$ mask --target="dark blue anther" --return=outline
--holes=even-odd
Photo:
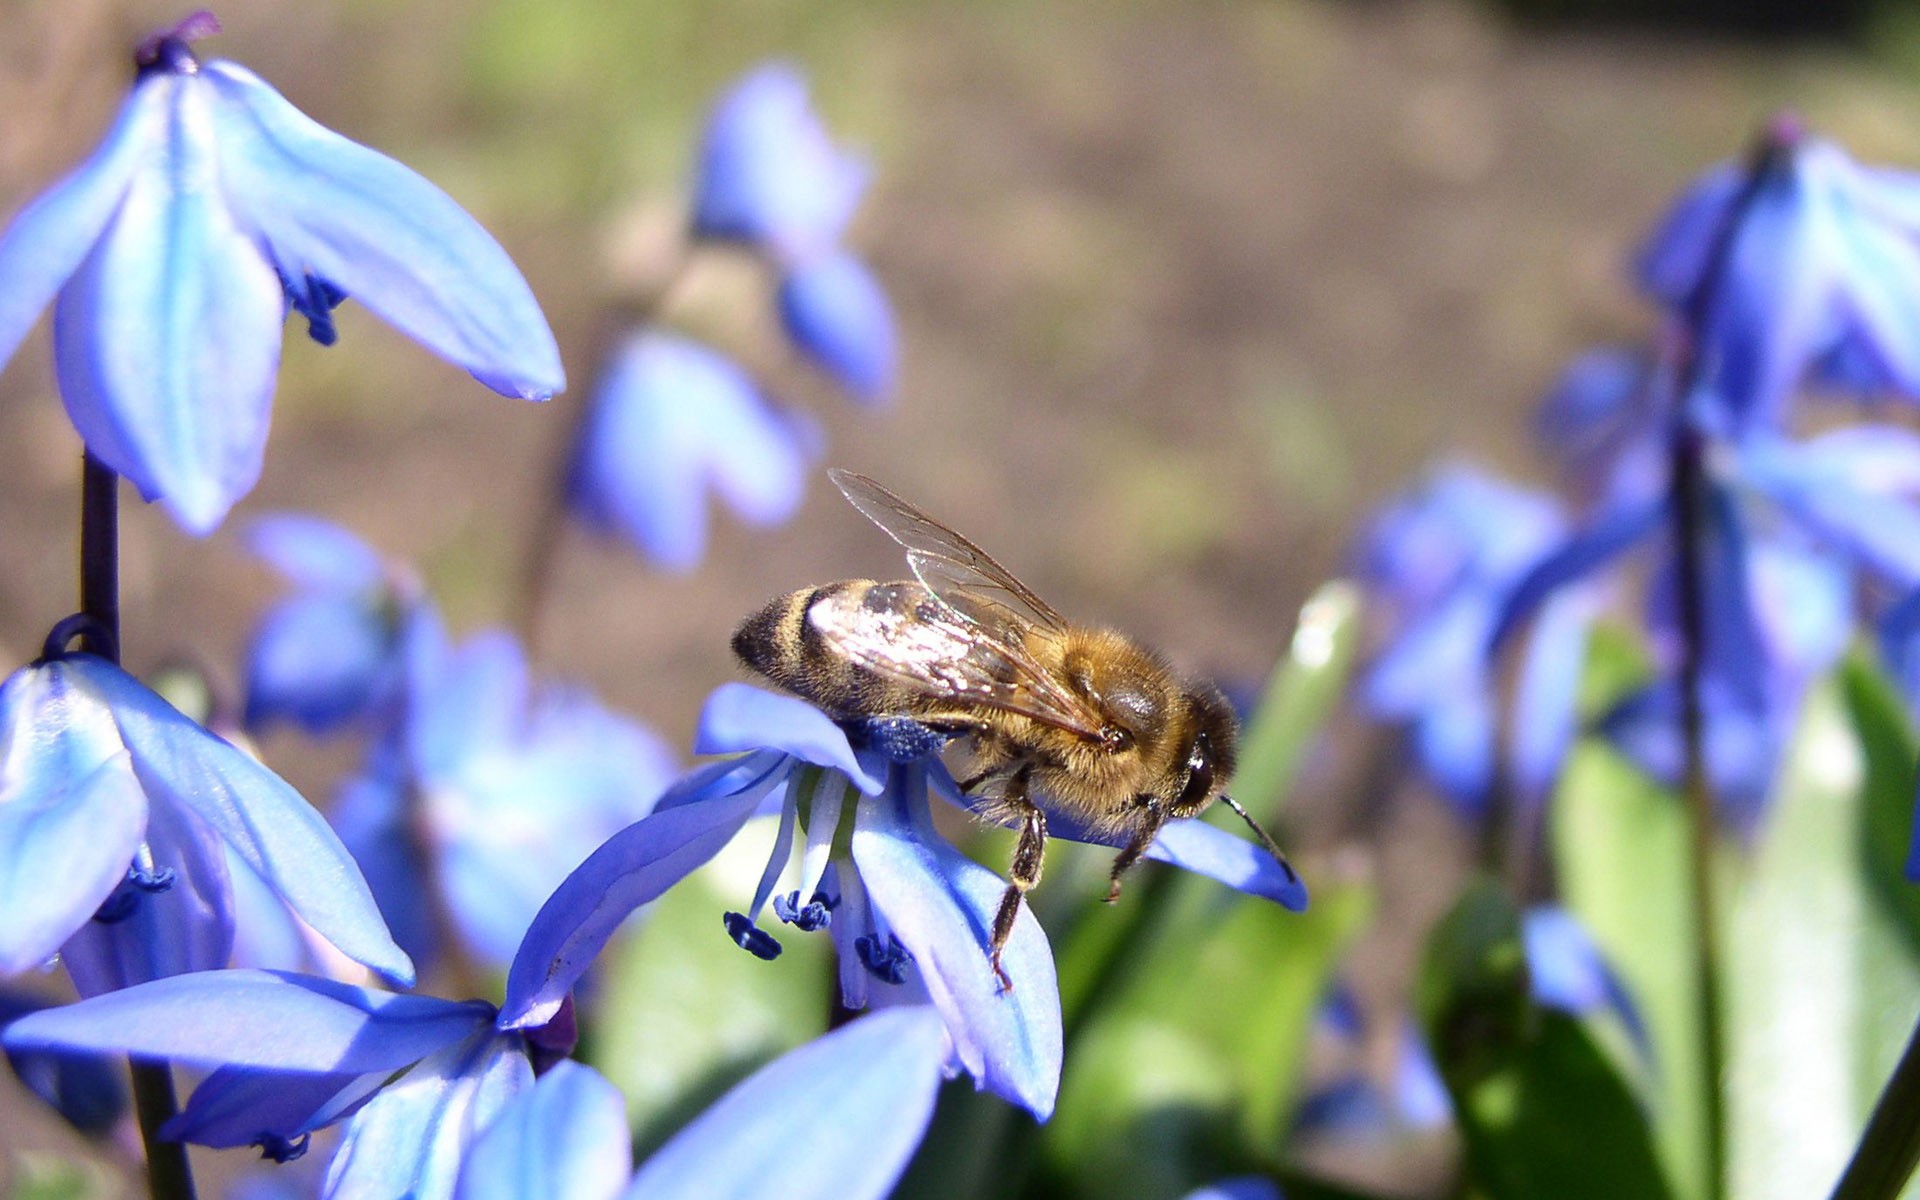
[[[851,743],[858,747],[870,748],[895,763],[911,763],[938,752],[956,735],[934,729],[908,718],[898,717],[876,717],[844,722],[843,726]]]
[[[830,925],[832,904],[823,893],[815,892],[811,900],[803,906],[799,902],[798,890],[773,898],[772,907],[777,917],[784,922],[793,925],[803,932],[813,932]]]
[[[782,949],[777,940],[759,928],[743,914],[736,912],[726,912],[722,918],[728,933],[737,945],[761,959],[770,961],[778,957]]]
[[[907,963],[913,958],[895,936],[889,934],[883,948],[875,935],[862,935],[855,940],[855,951],[862,964],[872,974],[888,984],[899,985],[905,981]]]
[[[347,298],[347,294],[326,279],[307,273],[297,283],[282,271],[280,278],[288,304],[308,321],[310,338],[322,346],[332,346],[337,340],[337,331],[332,318],[332,311]]]
[[[304,1133],[292,1140],[273,1133],[261,1133],[253,1143],[260,1148],[262,1157],[281,1165],[302,1158],[309,1149],[311,1133]]]
[[[173,868],[164,866],[147,868],[136,865],[128,869],[127,882],[144,893],[156,894],[170,890],[177,877],[177,873]]]

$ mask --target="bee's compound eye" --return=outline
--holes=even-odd
[[[1179,804],[1181,809],[1193,809],[1203,803],[1212,790],[1214,783],[1213,757],[1208,739],[1204,734],[1197,738],[1188,761],[1188,775]]]

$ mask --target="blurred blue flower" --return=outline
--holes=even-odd
[[[533,917],[552,890],[604,840],[644,816],[677,769],[671,754],[651,731],[604,708],[583,689],[560,686],[533,687],[519,643],[503,632],[483,633],[454,648],[431,610],[419,608],[407,633],[407,705],[403,722],[373,748],[363,769],[344,786],[334,817],[343,839],[361,864],[402,945],[425,964],[440,950],[429,914],[444,910],[467,951],[489,965],[508,963]]]
[[[116,1057],[75,1051],[7,1050],[5,1054],[10,1069],[25,1087],[56,1111],[75,1130],[89,1136],[102,1136],[112,1131],[129,1111],[129,1094],[123,1079],[124,1070]],[[0,987],[0,1030],[23,1016],[52,1006],[47,1001],[28,993]]]
[[[253,485],[260,472],[285,315],[297,310],[323,345],[335,339],[330,310],[349,294],[419,342],[504,394],[544,399],[565,385],[555,341],[527,285],[499,245],[450,198],[409,169],[316,124],[248,70],[225,61],[198,62],[187,47],[184,29],[145,48],[137,82],[106,139],[89,160],[22,211],[0,237],[0,364],[9,360],[43,309],[54,303],[54,349],[61,394],[73,423],[94,453],[195,533],[208,533]]]
[[[40,965],[58,948],[83,995],[169,974],[225,966],[233,938],[233,915],[223,845],[259,874],[312,928],[350,958],[409,983],[413,968],[389,933],[354,862],[319,814],[270,770],[190,720],[115,665],[88,653],[61,654],[51,645],[48,657],[13,674],[0,689],[0,975]]]
[[[1355,994],[1343,981],[1331,988],[1316,1017],[1315,1032],[1321,1055],[1337,1064],[1331,1075],[1304,1092],[1291,1122],[1295,1135],[1344,1141],[1381,1141],[1445,1128],[1452,1120],[1452,1104],[1421,1033],[1411,1020],[1401,1020],[1393,1032],[1391,1078],[1383,1083],[1375,1078],[1369,1044],[1373,1033]]]
[[[931,1008],[916,1004],[863,1016],[778,1058],[729,1091],[658,1150],[641,1167],[625,1194],[625,1200],[880,1200],[889,1195],[928,1127],[948,1053],[942,1020]]]
[[[347,1130],[327,1173],[323,1196],[451,1197],[465,1148],[513,1096],[531,1086],[534,1077],[523,1036],[496,1030],[492,1005],[388,993],[305,976],[253,970],[220,970],[171,977],[30,1015],[9,1026],[0,1038],[9,1051],[111,1052],[199,1067],[209,1072],[161,1134],[166,1138],[219,1148],[253,1145],[280,1162],[302,1156],[314,1132],[344,1120]]]
[[[1564,521],[1551,499],[1496,481],[1471,467],[1443,467],[1411,494],[1396,501],[1377,519],[1360,547],[1361,570],[1389,631],[1361,682],[1361,702],[1374,717],[1407,723],[1421,766],[1461,814],[1475,820],[1484,810],[1497,776],[1497,692],[1489,651],[1508,591],[1563,534]],[[1525,653],[1514,703],[1510,777],[1522,796],[1535,803],[1550,789],[1575,728],[1577,694],[1594,598],[1577,589],[1559,597],[1536,625]]]
[[[749,911],[725,914],[725,928],[738,944],[765,959],[780,953],[779,944],[756,924],[789,861],[796,825],[805,827],[799,887],[774,902],[775,914],[805,932],[827,928],[840,954],[844,1005],[933,1003],[945,1021],[953,1060],[985,1087],[1045,1118],[1051,1111],[1058,1084],[1062,1030],[1051,952],[1036,919],[1023,907],[1002,960],[1016,987],[1002,991],[988,962],[987,938],[1004,884],[993,873],[961,856],[932,828],[924,763],[906,766],[857,757],[840,728],[810,704],[731,683],[715,691],[702,714],[697,753],[747,753],[699,769],[664,795],[653,814],[613,837],[558,888],[536,918],[509,973],[503,1023],[514,1028],[545,1022],[625,917],[709,860],[757,813],[779,814],[774,848]]]
[[[403,674],[401,644],[407,609],[417,601],[418,588],[347,530],[315,517],[288,513],[263,516],[248,523],[244,536],[248,548],[299,589],[267,612],[249,641],[245,725],[254,729],[285,719],[318,736],[373,715],[399,701]]]
[[[1272,1181],[1262,1176],[1240,1176],[1222,1180],[1188,1193],[1182,1200],[1283,1200],[1282,1190]]]
[[[860,401],[877,405],[889,399],[896,383],[899,350],[892,309],[881,286],[861,260],[843,251],[819,255],[789,269],[780,280],[777,299],[782,325],[798,350]]]
[[[1570,911],[1554,905],[1541,905],[1528,909],[1522,917],[1522,942],[1528,968],[1531,994],[1537,1003],[1580,1018],[1608,1013],[1619,1020],[1644,1056],[1651,1053],[1650,1037],[1636,1005],[1586,929]]]
[[[1730,431],[1780,427],[1789,397],[1815,372],[1859,390],[1920,396],[1920,175],[1860,166],[1829,140],[1809,135],[1785,118],[1775,122],[1751,162],[1722,164],[1706,174],[1679,199],[1640,253],[1639,274],[1647,292],[1682,316],[1697,342],[1694,349],[1714,365],[1707,381],[1724,404]]]
[[[835,147],[808,99],[806,83],[797,69],[785,62],[763,64],[737,82],[715,105],[704,133],[693,202],[692,227],[698,237],[744,241],[782,263],[797,263],[837,244],[869,180],[865,163]]]
[[[745,521],[762,527],[787,521],[798,508],[813,455],[810,432],[793,417],[771,407],[745,372],[716,352],[679,335],[644,330],[629,336],[616,350],[596,387],[570,463],[569,490],[573,510],[588,527],[626,539],[658,567],[685,572],[698,564],[707,547],[707,493],[716,492]]]

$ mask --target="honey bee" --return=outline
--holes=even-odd
[[[975,544],[868,477],[836,468],[828,476],[854,506],[904,548],[914,579],[902,581],[847,580],[788,593],[746,619],[733,635],[732,648],[747,667],[817,706],[845,726],[905,758],[961,738],[970,758],[961,788],[984,818],[1019,830],[1008,880],[991,929],[990,961],[1003,989],[1012,985],[999,961],[1025,894],[1040,881],[1049,813],[1082,835],[1121,846],[1110,873],[1109,904],[1119,898],[1122,878],[1168,820],[1197,816],[1218,799],[1242,817],[1290,877],[1297,878],[1276,845],[1244,808],[1221,791],[1236,765],[1237,723],[1229,703],[1211,683],[1181,678],[1160,655],[1118,632],[1072,624]]]

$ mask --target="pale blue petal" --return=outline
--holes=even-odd
[[[697,754],[722,754],[763,749],[777,749],[805,762],[842,771],[867,795],[878,795],[884,784],[859,763],[843,730],[820,710],[802,700],[732,681],[714,689],[702,709],[693,747]]]
[[[306,514],[283,512],[261,515],[248,521],[240,534],[247,549],[290,582],[311,589],[340,592],[362,592],[379,587],[385,578],[385,566],[379,554],[359,537],[335,523]]]
[[[189,813],[164,804],[151,808],[145,834],[152,870],[170,873],[172,879],[163,890],[150,892],[127,883],[99,915],[84,924],[62,948],[61,957],[78,994],[85,997],[172,975],[227,967],[234,942],[234,913],[224,848],[217,835]],[[108,911],[124,907],[124,914]]]
[[[888,1195],[924,1134],[941,1078],[944,1048],[941,1021],[931,1010],[914,1006],[865,1016],[772,1062],[732,1089],[644,1163],[626,1193],[626,1200],[879,1200]]]
[[[1403,1121],[1414,1130],[1433,1130],[1445,1127],[1453,1118],[1452,1100],[1426,1042],[1417,1026],[1409,1019],[1404,1023],[1394,1072],[1393,1091],[1396,1106]]]
[[[168,76],[149,76],[136,85],[99,148],[82,164],[23,209],[0,235],[0,365],[10,360],[42,312],[83,261],[115,213],[135,173],[158,155],[167,137],[165,123],[176,83]]]
[[[378,1197],[405,1197],[409,1200],[452,1200],[463,1159],[473,1141],[515,1096],[534,1086],[533,1074],[521,1037],[488,1033],[432,1054],[383,1091],[354,1116],[330,1165],[322,1192],[323,1200],[343,1200]]]
[[[1412,742],[1421,766],[1464,820],[1474,821],[1483,816],[1493,781],[1495,762],[1495,719],[1487,682],[1475,681],[1474,686],[1463,688],[1450,699],[1427,708],[1412,725]]]
[[[500,393],[542,400],[565,388],[565,379],[554,337],[529,287],[500,245],[446,194],[400,163],[326,129],[305,116],[254,74],[229,61],[205,63],[198,74],[215,100],[226,189],[236,209],[267,244],[279,269],[293,281],[312,275],[340,288],[391,324]]]
[[[626,1187],[632,1172],[632,1155],[624,1099],[618,1089],[588,1066],[563,1060],[506,1105],[471,1148],[459,1176],[456,1200],[615,1200]]]
[[[1459,588],[1444,604],[1407,622],[1396,637],[1383,648],[1364,678],[1360,695],[1368,711],[1377,717],[1412,718],[1437,704],[1444,705],[1462,691],[1480,687],[1486,678],[1489,643],[1500,599],[1485,588]]]
[[[703,137],[693,203],[693,228],[699,236],[743,240],[761,245],[780,260],[798,261],[838,241],[868,181],[866,165],[836,149],[809,103],[805,81],[791,63],[767,63],[746,75],[716,104]]]
[[[57,299],[53,345],[62,398],[76,427],[103,461],[133,482],[147,498],[161,500],[188,532],[207,534],[254,484],[260,472],[279,351],[284,295],[280,280],[222,201],[220,152],[205,92],[184,79],[175,87],[166,154],[135,172],[113,221]]]
[[[209,824],[313,929],[349,957],[404,983],[413,980],[413,966],[391,937],[359,869],[323,818],[291,787],[260,763],[195,724],[115,665],[87,654],[68,659],[72,671],[109,707],[132,755],[134,768],[150,798],[184,807]]]
[[[1306,910],[1309,900],[1307,888],[1291,865],[1275,859],[1265,848],[1236,834],[1194,819],[1175,819],[1163,826],[1147,849],[1145,856],[1213,879],[1247,894],[1269,899],[1296,913]]]
[[[426,891],[431,872],[420,851],[408,799],[409,782],[395,763],[397,753],[376,748],[373,761],[341,787],[332,814],[334,827],[359,866],[396,941],[422,971],[438,958],[441,934],[432,915],[437,899]]]
[[[1491,646],[1497,648],[1556,591],[1594,573],[1645,538],[1657,533],[1668,512],[1664,501],[1626,501],[1604,510],[1593,522],[1542,557],[1520,577],[1507,594],[1491,638]]]
[[[528,1028],[548,1021],[624,919],[712,858],[750,818],[761,796],[758,790],[657,811],[611,838],[565,879],[536,915],[511,965],[500,1023],[502,1028]]]
[[[878,281],[859,258],[842,250],[809,259],[786,274],[778,285],[777,302],[784,329],[798,350],[856,398],[869,404],[878,404],[890,398],[896,382],[899,349],[892,308]]]
[[[1920,506],[1900,496],[1863,490],[1854,479],[1847,454],[1821,454],[1779,439],[1750,439],[1740,458],[1744,480],[1761,490],[1817,536],[1905,589],[1920,585]]]
[[[408,722],[409,750],[415,772],[429,782],[457,773],[469,757],[510,744],[516,739],[528,708],[529,672],[524,653],[514,637],[502,630],[489,630],[473,636],[446,657],[436,657],[432,667],[415,671],[410,682],[412,710]]]
[[[1697,286],[1711,249],[1733,199],[1749,178],[1744,165],[1724,162],[1709,170],[1679,197],[1641,250],[1637,267],[1641,284],[1654,297],[1674,307],[1684,304]]]
[[[125,877],[147,822],[147,801],[105,710],[89,700],[61,663],[16,671],[0,689],[0,975],[10,975],[42,965],[71,934],[83,926]]]
[[[1043,1120],[1051,1113],[1058,1088],[1063,1036],[1054,964],[1046,936],[1028,905],[1022,905],[1001,961],[1014,986],[1002,991],[988,958],[992,924],[1007,883],[958,852],[934,829],[927,803],[924,766],[893,767],[887,789],[879,798],[859,803],[850,848],[874,908],[908,952],[952,1038],[955,1052],[978,1085],[1025,1107]]]
[[[717,492],[746,522],[763,527],[787,521],[799,507],[812,457],[794,422],[769,406],[750,377],[731,361],[689,338],[648,330],[625,338],[600,377],[570,466],[569,493],[574,510],[589,527],[625,538],[656,565],[674,571],[690,570],[704,555],[708,531],[707,491]]]
[[[234,966],[289,971],[310,971],[318,973],[323,969],[299,923],[269,886],[223,845],[222,849],[233,894],[234,932],[231,962]]]
[[[489,1026],[494,1010],[482,1002],[459,1003],[422,996],[398,995],[312,977],[242,969],[173,976],[31,1015],[9,1026],[0,1040],[9,1048],[112,1051],[206,1067],[231,1066],[314,1073],[360,1074],[394,1070]]]

